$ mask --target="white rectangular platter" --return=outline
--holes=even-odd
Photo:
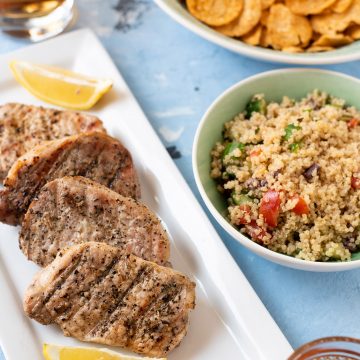
[[[141,181],[142,199],[165,223],[171,237],[171,260],[174,268],[184,272],[196,282],[197,306],[191,315],[189,331],[182,344],[169,355],[169,360],[213,360],[217,359],[256,360],[285,360],[292,350],[289,344],[230,255],[143,113],[129,89],[103,47],[91,31],[86,29],[73,32],[43,43],[34,45],[0,57],[0,104],[13,101],[46,106],[29,94],[14,81],[8,67],[8,61],[16,59],[59,66],[90,75],[112,79],[115,87],[92,112],[102,119],[108,132],[122,141],[131,152]],[[55,326],[43,326],[25,317],[22,310],[22,298],[25,290],[38,268],[25,259],[18,247],[18,229],[0,224],[0,342],[7,360],[36,360],[42,358],[41,349],[44,342],[65,345],[85,345],[75,340],[64,336]]]

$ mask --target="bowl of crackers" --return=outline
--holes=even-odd
[[[307,65],[341,63],[360,59],[360,13],[360,0],[183,0],[155,0],[160,7],[177,21],[190,30],[204,38],[223,47],[246,56],[272,62]]]

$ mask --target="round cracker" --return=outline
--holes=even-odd
[[[337,47],[346,45],[354,41],[353,40],[350,36],[347,36],[343,34],[324,34],[317,40],[313,43],[313,46],[332,47]]]
[[[312,26],[313,30],[321,34],[334,34],[340,32],[342,32],[353,22],[360,25],[360,0],[354,0],[350,7],[346,11],[342,13],[333,13],[329,14],[319,15],[312,16],[311,21]]]
[[[261,0],[244,0],[244,7],[242,13],[234,20],[228,24],[223,26],[215,27],[215,29],[225,35],[235,37],[239,37],[244,35],[249,32],[257,25],[260,20],[261,16]]]
[[[315,46],[313,45],[311,46],[310,47],[306,49],[306,51],[311,53],[316,52],[321,52],[334,50],[335,49],[329,46]]]
[[[300,15],[304,15],[319,14],[334,4],[336,0],[285,0],[286,6],[294,13]]]
[[[270,44],[274,49],[281,49],[295,47],[303,47],[307,46],[312,36],[312,29],[310,23],[306,17],[293,14],[288,7],[280,3],[273,5],[270,9],[270,14],[267,23],[267,27]]]
[[[353,1],[354,0],[338,0],[330,7],[331,11],[332,11],[336,13],[342,13],[346,11],[351,5]]]
[[[248,33],[242,36],[241,39],[241,40],[250,45],[256,46],[260,44],[260,41],[262,32],[262,28],[261,24],[258,24],[257,26]]]
[[[353,0],[353,2],[350,7],[347,11],[350,15],[352,21],[357,24],[360,25],[360,0]]]
[[[354,40],[359,40],[360,38],[360,25],[356,24],[350,26],[346,29],[345,34],[349,36]]]
[[[261,4],[262,10],[265,10],[269,8],[275,3],[275,0],[261,0]]]
[[[304,49],[301,47],[297,46],[293,46],[291,47],[283,48],[282,51],[292,53],[300,53],[304,52]]]
[[[312,38],[313,31],[311,25],[310,21],[305,17],[297,15],[295,15],[295,20],[296,28],[298,32],[298,34],[301,43],[300,46],[304,47],[308,46],[309,43]]]
[[[194,17],[203,22],[209,25],[214,26],[218,26],[227,24],[238,17],[241,12],[243,8],[243,0],[186,0],[186,4],[189,11]]]

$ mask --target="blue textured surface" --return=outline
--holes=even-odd
[[[221,92],[234,83],[251,75],[267,70],[284,67],[251,60],[229,52],[205,41],[180,26],[165,14],[150,0],[119,0],[115,1],[87,0],[78,0],[79,17],[76,27],[90,27],[96,32],[130,87],[166,147],[175,146],[182,156],[174,161],[204,207],[194,181],[191,164],[191,151],[194,134],[198,123],[203,113],[211,103]],[[226,235],[216,224],[214,219],[209,215],[223,240],[242,270],[273,317],[292,345],[296,347],[315,338],[332,335],[346,335],[360,338],[360,270],[341,273],[331,273],[325,274],[296,271],[273,264],[251,253]],[[27,41],[19,41],[0,34],[0,52],[3,53],[27,45]],[[324,67],[360,77],[360,63],[355,63]]]

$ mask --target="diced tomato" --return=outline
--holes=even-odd
[[[360,189],[360,178],[353,176],[352,175],[351,182],[351,187],[356,190],[359,189]]]
[[[247,232],[250,237],[255,241],[261,243],[263,243],[264,238],[270,234],[265,230],[258,225],[257,224],[255,220],[252,220],[250,224],[245,225],[246,232]]]
[[[348,123],[347,125],[349,129],[353,129],[354,128],[358,125],[359,121],[358,119],[354,118],[352,118]]]
[[[295,206],[292,210],[294,213],[298,215],[309,214],[310,210],[307,204],[303,198],[297,195],[291,198],[295,199],[296,198],[298,200]]]
[[[250,152],[250,157],[256,157],[260,155],[262,151],[262,150],[263,149],[259,148],[257,149],[256,149]]]
[[[251,222],[250,215],[251,217],[251,209],[250,205],[246,204],[242,204],[238,206],[239,210],[241,210],[242,214],[238,219],[237,217],[237,225],[243,225],[247,224]]]
[[[261,201],[259,211],[262,216],[263,216],[266,223],[269,227],[276,227],[280,210],[280,206],[281,202],[280,198],[280,194],[278,191],[272,190],[268,190],[263,196],[262,200]]]

